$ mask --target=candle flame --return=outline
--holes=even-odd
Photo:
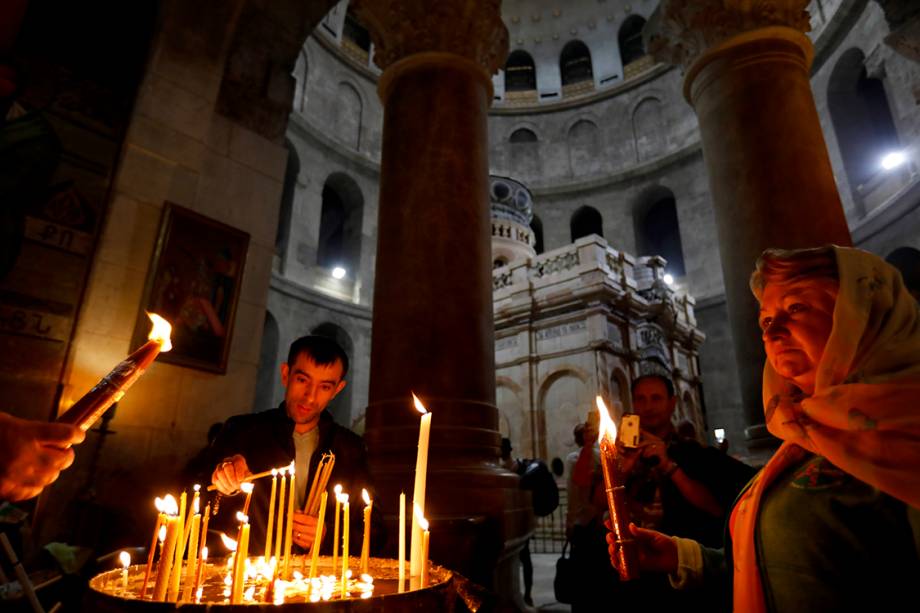
[[[366,489],[362,488],[362,497],[366,505],[370,505],[371,503],[371,499]]]
[[[276,478],[278,473],[278,469],[277,468],[273,468],[271,471],[273,478]]]
[[[419,524],[422,528],[422,530],[428,530],[429,525],[423,514],[421,507],[417,503],[413,502],[413,511],[416,517]]]
[[[294,461],[292,461],[288,468],[289,472],[293,475],[295,472],[295,465]]]
[[[606,438],[608,442],[612,443],[616,441],[617,431],[616,425],[611,418],[605,403],[600,396],[596,396],[596,404],[600,415],[599,434],[599,440]]]
[[[162,501],[162,512],[173,516],[178,515],[179,510],[178,505],[175,498],[171,494],[167,494],[165,498]]]
[[[119,555],[119,559],[121,563],[124,568],[128,568],[130,566],[131,558],[130,554],[126,551],[121,551]]]
[[[148,336],[148,340],[154,340],[160,343],[162,352],[166,352],[171,350],[172,346],[170,338],[171,331],[171,327],[170,323],[158,315],[153,313],[146,313],[153,324],[151,331]]]
[[[341,494],[337,494],[337,499],[340,503],[345,504],[347,504],[349,499],[349,495],[346,493],[339,493]]]
[[[207,560],[208,558],[208,547],[204,545],[201,549],[201,557],[203,561]]]
[[[241,482],[240,485],[240,489],[243,493],[247,494],[251,494],[254,489],[254,484],[251,482]]]
[[[200,484],[196,484],[192,487],[195,492],[199,492],[201,488]]]
[[[241,512],[238,511],[236,515],[237,520],[242,523],[248,523],[249,517]]]
[[[339,483],[334,486],[334,492],[336,496],[337,500],[339,495],[342,491],[342,487]]]
[[[413,392],[412,394],[414,406],[420,413],[425,414],[429,412],[417,396]]]
[[[220,533],[220,537],[225,547],[231,551],[236,551],[237,547],[237,542],[223,533]]]
[[[163,505],[163,501],[160,497],[156,497],[155,500],[155,508],[156,508],[158,512],[162,513],[164,512]]]
[[[158,540],[159,540],[161,544],[165,541],[167,530],[166,526],[162,525],[159,530],[158,535]]]

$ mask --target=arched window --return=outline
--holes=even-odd
[[[358,151],[360,145],[363,105],[361,98],[354,86],[348,83],[341,82],[338,86],[336,101],[335,132],[339,139]]]
[[[596,169],[600,155],[600,147],[598,130],[596,124],[586,119],[581,119],[570,127],[567,137],[567,142],[569,149],[570,165],[573,176],[588,174]]]
[[[641,58],[645,55],[645,51],[642,38],[642,33],[646,20],[640,16],[636,15],[631,15],[624,21],[619,30],[618,35],[618,43],[623,67]]]
[[[637,255],[644,256],[659,255],[667,260],[666,272],[676,277],[685,275],[685,270],[675,197],[669,189],[659,186],[647,194],[644,203],[637,208],[636,229]]]
[[[327,337],[333,339],[341,346],[349,360],[349,372],[353,372],[355,355],[353,342],[349,334],[342,327],[330,322],[326,322],[312,329],[309,334]],[[352,413],[352,399],[351,392],[353,386],[348,385],[328,404],[327,409],[335,421],[339,424],[351,428],[354,417]]]
[[[864,55],[860,49],[850,49],[841,55],[831,74],[828,91],[828,104],[844,167],[853,190],[870,180],[880,169],[882,156],[899,148],[897,133],[881,79],[868,77],[864,62]]]
[[[276,251],[282,257],[286,248],[290,231],[293,207],[293,202],[296,190],[296,184],[300,169],[300,162],[295,147],[286,139],[285,146],[288,153],[280,208],[276,233],[275,245]]]
[[[279,327],[275,318],[270,312],[266,311],[265,316],[256,385],[256,391],[253,411],[260,411],[277,406],[275,399],[275,394],[278,387],[278,376],[280,364],[279,347]]]
[[[595,208],[588,206],[581,206],[573,215],[570,222],[571,238],[573,242],[580,238],[594,234],[603,238],[603,224],[601,215]]]
[[[505,92],[536,90],[536,77],[534,59],[525,51],[521,50],[517,50],[509,55],[505,67]]]
[[[361,25],[351,10],[348,10],[346,14],[343,31],[343,41],[347,41],[351,43],[366,54],[369,52],[371,43],[370,36],[368,30]]]
[[[531,175],[536,174],[539,170],[539,149],[538,138],[534,132],[526,128],[519,128],[510,135],[509,140],[511,151],[511,168],[516,173],[524,175]]]
[[[652,159],[665,151],[666,144],[667,127],[663,106],[657,98],[647,97],[635,107],[632,119],[637,161]]]
[[[560,66],[561,82],[563,86],[569,85],[586,81],[593,81],[593,72],[590,52],[587,46],[582,42],[577,40],[573,40],[566,44],[560,55]]]
[[[361,235],[361,225],[363,210],[363,197],[356,183],[349,177],[341,173],[334,173],[327,178],[322,191],[322,205],[318,248],[317,253],[317,265],[332,270],[339,267],[344,269],[348,277],[355,279],[360,261]]]
[[[534,234],[535,243],[534,247],[536,254],[542,254],[544,251],[544,247],[543,228],[541,219],[536,215],[534,214],[530,223],[530,227]]]

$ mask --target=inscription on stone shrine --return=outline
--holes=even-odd
[[[537,340],[543,340],[561,337],[577,333],[587,328],[586,322],[581,321],[572,323],[564,324],[542,329],[537,331],[536,336]]]
[[[518,347],[518,339],[515,335],[510,337],[503,338],[496,340],[496,350],[499,351],[511,348]]]

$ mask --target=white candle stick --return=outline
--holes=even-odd
[[[131,560],[131,556],[126,550],[119,553],[119,559],[122,565],[122,573],[121,577],[122,583],[122,595],[124,598],[127,594],[128,586],[128,571]]]
[[[404,492],[401,491],[399,501],[399,526],[398,561],[399,565],[398,570],[398,592],[401,593],[405,590],[405,566],[406,544],[406,532],[405,509],[406,500]]]
[[[368,574],[371,524],[371,518],[373,503],[366,489],[362,489],[362,497],[366,505],[363,514],[363,534],[361,556],[360,565],[362,574]]]
[[[275,502],[277,487],[277,469],[272,468],[272,482],[266,532],[264,555],[267,562],[270,558],[272,553],[272,539],[274,524]]]
[[[163,501],[163,511],[167,517],[165,526],[166,532],[161,550],[153,596],[153,601],[164,601],[169,584],[171,571],[174,560],[176,545],[179,537],[178,510],[175,498],[168,494]]]
[[[425,500],[428,456],[431,422],[431,415],[416,395],[412,393],[415,408],[422,413],[420,424],[418,447],[413,498],[413,505],[417,505],[424,515],[425,509]],[[410,576],[419,577],[421,570],[421,532],[416,515],[413,513],[411,538],[410,561]]]

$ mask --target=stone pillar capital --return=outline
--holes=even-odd
[[[766,28],[777,27],[789,28],[804,34],[810,30],[809,15],[806,8],[810,0],[760,0],[753,2],[746,0],[663,0],[646,26],[647,48],[657,61],[680,66],[686,71],[698,59],[708,52],[737,36]]]
[[[361,22],[369,31],[375,47],[374,63],[383,70],[398,61],[415,54],[431,52],[454,54],[470,60],[480,66],[491,76],[503,65],[508,53],[508,32],[501,18],[500,0],[439,0],[435,3],[428,0],[353,0],[352,6]]]

